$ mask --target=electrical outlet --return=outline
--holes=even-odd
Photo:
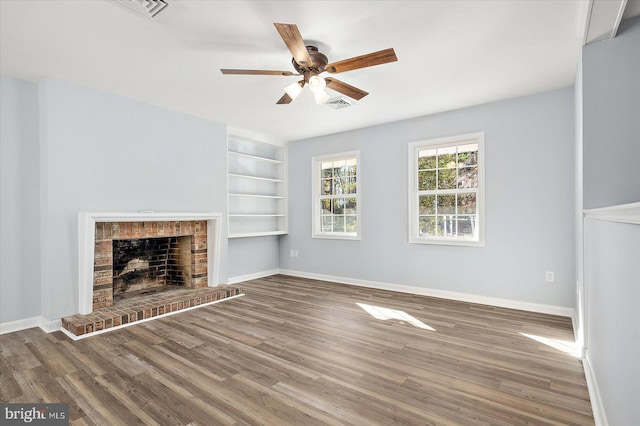
[[[298,257],[298,251],[296,250],[290,250],[290,257]]]
[[[549,282],[554,282],[554,272],[550,271],[546,271],[546,281]]]

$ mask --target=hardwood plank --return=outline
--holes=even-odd
[[[546,425],[593,425],[593,419],[582,365],[577,359],[526,335],[569,342],[574,338],[569,318],[310,280],[278,275],[242,283],[246,296],[220,304],[189,311],[73,342],[61,333],[46,334],[37,328],[0,336],[0,402],[70,402],[72,425],[110,424],[243,425],[331,424]],[[373,312],[386,313],[387,317],[372,316]]]

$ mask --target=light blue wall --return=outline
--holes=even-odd
[[[289,235],[282,238],[280,264],[283,269],[443,290],[566,307],[574,307],[574,100],[572,88],[322,137],[295,142],[289,145]],[[412,141],[470,133],[484,130],[486,142],[486,248],[407,244],[407,143]],[[361,175],[362,241],[311,239],[311,160],[312,156],[361,149]],[[545,282],[545,271],[555,271],[555,283]],[[289,249],[298,249],[299,257],[289,258]]]
[[[40,139],[42,232],[42,312],[47,319],[54,319],[77,312],[78,290],[77,214],[82,211],[131,212],[145,210],[173,212],[221,212],[225,218],[227,212],[226,145],[226,129],[224,125],[102,92],[54,80],[47,80],[41,84],[41,114],[42,130]],[[223,221],[220,273],[220,282],[227,282],[227,258],[226,221]]]
[[[637,400],[640,372],[637,361],[640,357],[640,315],[636,305],[640,295],[640,280],[637,272],[640,261],[640,227],[635,225],[589,220],[584,230],[578,226],[578,242],[584,237],[586,249],[583,256],[578,250],[577,269],[584,272],[584,290],[587,301],[584,318],[586,353],[595,377],[609,425],[639,424],[640,410]],[[582,81],[578,80],[582,88],[582,116],[578,116],[577,127],[582,126],[582,139],[577,135],[577,149],[583,148],[583,169],[577,180],[577,201],[583,196],[583,204],[578,209],[601,207],[640,201],[640,118],[640,17],[622,22],[617,38],[592,44],[583,48],[581,67]]]
[[[40,315],[40,281],[39,184],[38,149],[39,139],[38,88],[37,84],[0,76],[0,253],[0,323],[34,317]]]
[[[637,363],[640,358],[640,311],[637,306],[640,299],[640,280],[638,272],[640,261],[640,225],[592,220],[588,220],[586,228],[587,251],[585,260],[587,281],[587,314],[588,318],[587,337],[588,357],[594,373],[609,425],[637,425],[640,421],[640,407],[638,400],[640,385],[640,370]]]
[[[229,278],[234,278],[252,274],[276,270],[279,268],[279,236],[264,236],[262,237],[239,238],[229,239],[228,273]]]
[[[602,207],[640,201],[640,168],[638,164],[640,151],[640,17],[629,20],[623,21],[616,38],[591,44],[583,48],[582,57],[583,75],[584,135],[584,208]]]

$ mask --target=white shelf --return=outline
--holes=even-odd
[[[229,214],[229,217],[283,217],[286,215],[282,214]]]
[[[268,158],[239,152],[233,151],[228,151],[228,154],[234,156],[253,160],[267,162],[267,163],[278,164],[283,164],[283,161]]]
[[[286,148],[240,137],[228,135],[228,238],[255,237],[273,235],[282,235],[287,233],[287,223]]]
[[[234,238],[255,237],[266,236],[279,235],[283,235],[288,233],[285,231],[273,231],[271,232],[261,232],[245,233],[229,234],[228,238]]]
[[[234,197],[239,197],[258,198],[279,199],[284,199],[284,196],[270,195],[253,194],[243,193],[230,193],[227,195]]]
[[[271,178],[267,178],[258,176],[255,176],[243,174],[230,173],[227,175],[234,177],[249,179],[260,180],[273,182],[280,183],[284,182],[284,180]]]

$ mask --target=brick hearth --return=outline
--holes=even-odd
[[[164,314],[181,310],[242,294],[242,288],[224,285],[216,287],[208,287],[197,289],[173,289],[157,293],[137,297],[129,301],[124,301],[116,305],[95,310],[91,313],[85,315],[79,314],[63,318],[62,323],[63,328],[73,334],[78,336],[134,322]]]

